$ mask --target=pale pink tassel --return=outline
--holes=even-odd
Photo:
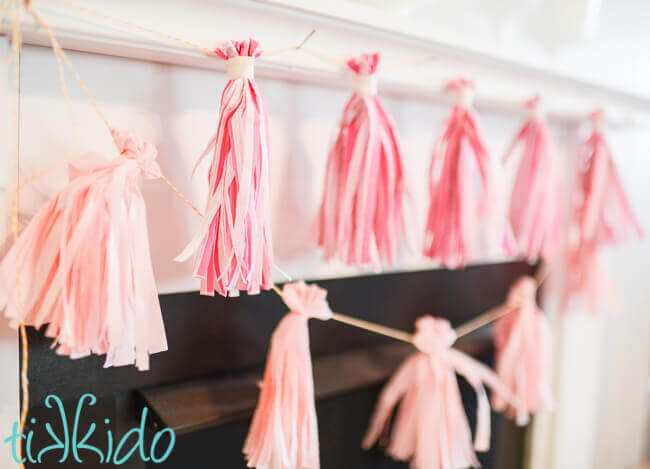
[[[554,406],[551,388],[551,333],[548,321],[543,312],[537,307],[536,298],[537,285],[535,279],[525,275],[514,282],[500,311],[507,313],[496,321],[493,327],[496,353],[495,357],[497,374],[516,396],[518,405],[516,407],[511,405],[508,398],[501,396],[498,392],[493,395],[492,399],[494,410],[505,411],[510,418],[515,418],[518,425],[527,425],[531,414],[550,409]]]
[[[249,466],[261,469],[318,469],[320,465],[317,419],[316,415],[313,378],[307,322],[309,318],[330,319],[332,314],[326,300],[326,291],[314,285],[307,285],[302,282],[285,285],[282,291],[282,298],[291,311],[281,320],[272,336],[260,396],[243,450]]]
[[[552,153],[552,144],[546,121],[539,109],[539,96],[525,103],[531,110],[530,115],[519,131],[506,154],[505,161],[509,158],[517,147],[521,147],[521,156],[510,202],[509,219],[517,241],[520,252],[533,262],[541,258],[547,260],[556,253],[561,239],[562,205],[561,178]]]
[[[379,58],[378,54],[372,54],[348,61],[348,66],[355,74],[355,92],[346,105],[339,127],[339,132],[328,158],[323,198],[319,215],[319,231],[318,244],[323,248],[325,259],[336,258],[350,265],[361,265],[374,264],[377,268],[380,259],[390,264],[394,261],[400,242],[400,232],[409,235],[405,219],[406,190],[401,152],[395,127],[376,95],[376,74]]]
[[[596,314],[603,305],[607,306],[612,313],[617,314],[621,312],[621,303],[618,295],[605,268],[601,266],[598,256],[599,248],[593,243],[583,242],[570,248],[567,257],[567,277],[563,301],[563,310],[567,312],[572,300],[580,299],[585,301],[588,313]]]
[[[502,248],[509,255],[516,251],[515,241],[505,215],[499,212],[500,196],[495,171],[478,128],[477,119],[471,105],[471,83],[465,80],[457,80],[449,83],[448,88],[458,91],[458,99],[446,121],[444,131],[435,146],[430,167],[430,203],[425,231],[424,256],[438,260],[444,265],[451,268],[463,267],[467,261],[476,261],[479,254],[479,223],[484,222],[487,233],[488,249]],[[476,193],[476,180],[481,182],[480,195]]]
[[[58,345],[57,353],[80,359],[90,354],[106,354],[105,367],[135,364],[141,371],[149,368],[149,354],[166,351],[167,344],[150,256],[144,201],[138,185],[139,176],[154,180],[162,175],[156,160],[157,149],[130,132],[112,131],[113,137],[121,156],[108,162],[95,154],[89,154],[82,163],[70,165],[70,182],[40,209],[22,233],[2,263],[0,305],[13,327],[23,324],[39,328],[47,323],[46,336],[53,338]]]
[[[229,42],[215,52],[225,60],[229,81],[222,95],[218,128],[196,165],[206,156],[211,155],[212,159],[208,177],[210,190],[206,211],[198,232],[182,253],[175,259],[182,262],[198,250],[194,266],[194,277],[201,279],[201,295],[214,295],[214,291],[225,296],[237,296],[241,290],[255,295],[262,289],[271,289],[272,246],[270,226],[268,118],[264,99],[253,80],[254,59],[263,53],[257,42],[252,39],[240,42]]]
[[[414,343],[420,351],[408,357],[382,391],[367,433],[363,441],[363,447],[367,449],[373,446],[385,429],[395,406],[401,400],[391,434],[388,452],[395,460],[410,461],[410,467],[417,469],[453,469],[480,466],[474,450],[488,451],[490,441],[490,407],[484,383],[506,397],[512,396],[507,388],[490,368],[451,347],[455,340],[455,333],[447,320],[427,316],[417,320]],[[464,377],[477,393],[477,426],[474,442],[462,402],[455,373]]]
[[[593,243],[598,245],[623,243],[634,238],[643,238],[643,232],[629,203],[616,170],[613,159],[606,142],[600,130],[601,113],[598,111],[593,114],[594,124],[594,129],[591,135],[581,146],[579,152],[579,183],[580,200],[578,212],[578,218],[582,242]]]

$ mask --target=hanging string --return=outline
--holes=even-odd
[[[401,61],[400,62],[386,63],[382,68],[383,71],[389,70],[400,70],[406,68],[415,66],[419,66],[432,61],[437,60],[440,58],[438,55],[433,55]]]
[[[60,84],[72,124],[73,130],[73,142],[72,146],[67,152],[66,156],[58,161],[33,175],[20,183],[20,189],[43,176],[53,172],[55,169],[64,165],[71,160],[72,156],[75,152],[79,141],[79,129],[78,120],[73,108],[72,101],[70,97],[66,82],[64,66],[61,54],[61,47],[49,27],[44,27],[48,36],[56,61]],[[38,23],[43,25],[42,18],[28,6],[31,15],[34,16]]]
[[[95,9],[67,0],[51,0],[55,3],[65,7],[75,9],[89,15],[111,22],[123,25],[156,36],[165,40],[178,43],[186,47],[192,48],[205,53],[209,55],[216,56],[214,48],[208,47],[192,41],[160,31],[151,28],[123,18],[117,17]],[[266,57],[295,50],[300,50],[335,65],[342,66],[346,65],[347,59],[334,57],[319,51],[303,47],[304,45],[313,35],[316,32],[314,28],[301,43],[297,44],[270,50],[263,52],[262,57]],[[401,62],[394,64],[390,64],[385,68],[401,68],[419,65],[438,58],[437,54],[429,56]]]
[[[495,307],[477,316],[470,321],[460,326],[456,330],[457,338],[462,337],[495,321],[500,318],[509,314],[515,310],[514,308],[505,309],[499,307]],[[537,291],[540,288],[549,275],[551,270],[549,264],[544,263],[539,269],[536,275]]]
[[[164,174],[161,174],[160,178],[174,191],[179,198],[180,198],[190,207],[201,217],[203,217],[203,213],[179,190]]]
[[[332,318],[337,321],[355,327],[400,341],[409,343],[413,343],[413,335],[403,331],[349,316],[338,313],[333,313]],[[504,309],[499,307],[495,307],[477,316],[473,319],[459,326],[455,330],[457,340],[481,328],[514,311],[514,309]],[[536,274],[537,289],[539,289],[550,274],[550,265],[544,262]],[[275,285],[271,288],[282,298],[282,291]]]
[[[56,54],[63,60],[68,67],[70,71],[82,90],[89,100],[91,104],[100,118],[104,123],[109,132],[112,128],[105,115],[100,108],[99,105],[90,92],[85,83],[81,78],[79,74],[70,61],[53,34],[50,26],[38,12],[37,12],[30,3],[27,7],[29,12],[34,18],[41,28],[45,30],[49,37]]]
[[[345,66],[349,62],[347,58],[336,57],[314,49],[304,47],[304,43],[296,47],[296,50],[299,50],[305,53],[337,66]],[[430,55],[428,56],[392,63],[388,63],[382,66],[382,70],[387,70],[402,69],[413,66],[418,66],[440,58],[436,55]]]
[[[339,322],[371,332],[405,342],[412,343],[413,339],[413,335],[399,330],[349,316],[338,313],[332,313],[331,319],[335,320]],[[281,297],[282,297],[282,292],[275,284],[271,289]]]
[[[86,6],[65,0],[53,0],[53,2],[66,7],[73,8],[91,15],[101,18],[110,22],[117,23],[130,27],[161,38],[170,41],[179,43],[187,47],[199,50],[208,54],[216,56],[214,49],[195,42],[191,41],[149,28],[131,21],[114,16]]]
[[[11,208],[11,229],[15,243],[17,244],[21,229],[19,214],[20,192],[19,124],[18,118],[20,75],[20,52],[22,41],[20,30],[24,0],[12,0],[4,2],[0,10],[0,22],[9,5],[12,13],[11,25],[12,51],[5,63],[12,62],[13,66],[11,115],[12,129],[15,141],[13,143],[15,180]],[[28,380],[29,348],[25,324],[19,324],[19,336],[21,351],[20,385],[21,397],[19,424],[19,433],[23,434],[28,414],[30,398]],[[21,280],[22,268],[20,263],[16,263],[15,304],[17,311],[22,310],[22,284]],[[23,447],[22,437],[18,442],[18,459],[22,461]],[[19,466],[24,469],[24,463]]]
[[[201,45],[201,44],[176,36],[163,32],[155,30],[146,26],[93,9],[67,0],[52,0],[53,2],[65,7],[76,9],[90,15],[115,23],[121,24],[161,38],[165,40],[172,41],[197,50],[213,56],[217,56],[214,48]],[[312,31],[300,44],[269,50],[262,53],[261,57],[269,56],[289,51],[298,49],[316,32]]]
[[[65,63],[100,118],[104,123],[110,134],[112,127],[98,103],[90,92],[88,88],[78,72],[72,64],[65,53],[54,35],[50,26],[40,14],[35,10],[31,4],[27,4],[27,9],[40,27],[46,31],[55,54],[59,68],[60,79],[64,90],[64,95],[68,101],[69,97],[65,83],[65,79],[62,67],[61,62]],[[45,175],[50,173],[70,159],[70,153],[65,158],[36,174],[28,179],[19,186],[19,190],[27,184]],[[162,175],[161,178],[177,195],[181,199],[198,214],[202,216],[201,212],[166,176]]]
[[[345,66],[348,60],[344,58],[335,57],[313,49],[304,47],[300,47],[299,50],[310,55],[337,66]]]
[[[302,49],[303,47],[315,33],[317,31],[313,28],[310,33],[298,44],[282,48],[275,49],[265,52],[263,52],[262,57],[267,57],[273,55],[291,51],[296,50]]]

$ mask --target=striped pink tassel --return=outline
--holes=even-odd
[[[464,266],[467,261],[476,261],[479,255],[479,223],[485,223],[487,247],[491,250],[500,247],[509,255],[516,251],[515,241],[505,215],[500,213],[498,188],[495,178],[496,174],[477,125],[477,119],[471,107],[472,83],[463,79],[449,82],[448,88],[457,90],[458,100],[446,122],[444,131],[435,146],[430,169],[430,192],[431,196],[425,232],[424,256],[438,260],[447,267],[456,268]],[[481,181],[480,196],[476,193],[476,178]]]
[[[222,95],[218,128],[198,162],[211,153],[212,159],[208,177],[210,190],[206,211],[198,232],[185,249],[175,260],[182,261],[188,258],[193,252],[198,251],[194,266],[194,277],[201,279],[201,295],[213,295],[214,291],[225,296],[237,296],[241,290],[254,294],[271,287],[272,246],[270,229],[268,117],[264,100],[253,79],[254,61],[262,52],[257,42],[252,39],[240,42],[230,41],[215,52],[225,60],[229,81]]]
[[[404,218],[405,203],[407,195],[405,186],[401,152],[395,127],[376,95],[376,74],[379,58],[377,53],[350,60],[347,65],[355,74],[355,92],[345,107],[337,138],[330,152],[327,164],[324,193],[319,215],[319,230],[318,245],[323,247],[325,259],[337,258],[350,265],[379,265],[380,259],[390,264],[394,261],[400,242],[400,232],[407,229]]]
[[[272,335],[260,396],[243,450],[249,467],[261,469],[319,469],[319,446],[312,366],[309,345],[308,319],[313,318],[328,320],[332,314],[326,300],[327,291],[317,286],[298,282],[285,285],[282,291],[282,298],[291,311],[280,322]]]
[[[81,358],[91,354],[106,355],[105,367],[135,364],[140,371],[149,369],[149,355],[167,350],[166,338],[150,256],[145,204],[138,185],[139,178],[156,179],[162,175],[156,161],[157,149],[132,133],[112,130],[113,138],[121,156],[107,161],[95,154],[90,154],[81,162],[70,165],[70,182],[40,209],[22,233],[1,264],[0,275],[0,310],[4,309],[13,327],[23,324],[37,328],[47,324],[45,336],[54,338],[58,353],[73,358]]]
[[[585,299],[590,312],[596,313],[604,303],[615,313],[620,312],[621,305],[614,287],[609,279],[605,268],[599,265],[598,254],[600,246],[625,243],[635,238],[643,238],[644,234],[627,198],[616,170],[612,156],[601,130],[602,122],[602,111],[598,110],[591,114],[594,126],[592,134],[579,148],[578,159],[578,194],[576,207],[573,216],[578,234],[569,247],[567,271],[568,278],[563,307],[568,308],[571,298],[580,297]]]
[[[635,238],[642,238],[644,234],[629,203],[616,170],[613,159],[603,135],[600,130],[602,114],[599,110],[592,114],[594,121],[594,129],[591,135],[581,146],[579,150],[579,190],[581,202],[577,214],[580,228],[581,238],[584,242],[595,243],[599,245],[623,243]]]
[[[531,263],[541,259],[548,260],[556,253],[561,239],[562,205],[562,196],[560,175],[552,153],[552,145],[546,121],[539,109],[539,97],[535,97],[526,103],[530,110],[530,115],[519,131],[507,152],[504,160],[508,159],[517,148],[521,148],[521,156],[510,202],[509,217],[520,251]]]

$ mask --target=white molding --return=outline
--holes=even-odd
[[[221,37],[212,38],[210,30],[217,30],[224,34],[238,34],[248,26],[265,38],[286,42],[272,45],[276,47],[297,42],[312,28],[318,28],[317,36],[337,40],[343,44],[363,42],[386,51],[386,56],[419,57],[434,54],[439,58],[431,66],[412,67],[396,73],[384,73],[380,82],[380,94],[440,101],[449,99],[443,90],[444,80],[459,73],[479,77],[481,81],[476,103],[478,109],[521,113],[521,102],[538,90],[545,96],[548,113],[551,119],[574,122],[582,120],[595,105],[605,105],[609,124],[628,126],[638,123],[640,115],[650,113],[650,97],[632,93],[624,89],[612,88],[537,64],[519,61],[466,40],[462,41],[445,31],[427,29],[418,21],[391,17],[388,13],[353,3],[340,1],[321,2],[309,1],[290,2],[285,0],[213,0],[207,3],[191,0],[180,4],[170,1],[111,2],[106,0],[92,0],[83,3],[92,8],[201,43],[217,42]],[[44,0],[34,4],[48,20],[63,47],[73,50],[209,69],[224,70],[221,61],[169,41],[159,40],[144,33],[113,24],[75,10],[62,10],[55,2]],[[258,76],[325,86],[350,87],[350,80],[344,72],[299,53],[293,52],[258,61],[256,72]],[[29,20],[23,25],[24,43],[37,45],[48,45],[48,37]],[[221,23],[211,26],[216,17]]]

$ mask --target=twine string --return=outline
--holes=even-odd
[[[12,52],[2,62],[6,64],[12,62],[13,66],[11,112],[12,130],[14,137],[13,145],[15,178],[11,209],[11,229],[16,246],[21,230],[19,214],[20,184],[19,134],[19,123],[18,119],[20,75],[20,53],[22,42],[20,29],[24,0],[6,0],[0,8],[0,22],[8,8],[11,10],[11,24]],[[27,334],[25,325],[21,323],[19,327],[19,336],[21,351],[20,384],[21,397],[19,421],[19,433],[23,434],[28,414],[30,399],[28,381],[29,350]],[[22,299],[22,268],[20,263],[16,261],[15,294],[15,306],[18,316],[23,308]],[[22,461],[23,447],[22,437],[18,441],[18,459]],[[24,464],[20,462],[20,467],[24,469]]]
[[[345,324],[404,342],[413,344],[413,335],[401,330],[356,318],[339,313],[333,313],[332,319]],[[503,308],[499,305],[480,314],[471,320],[459,326],[455,329],[456,335],[456,340],[469,334],[513,312],[517,308]],[[543,263],[536,275],[537,290],[541,287],[543,283],[548,277],[551,270],[548,264]],[[277,286],[273,285],[272,290],[282,298],[282,292]]]
[[[45,175],[49,174],[59,167],[62,166],[71,160],[72,156],[75,152],[79,141],[79,127],[77,115],[74,111],[72,101],[66,84],[64,65],[62,57],[62,50],[51,30],[39,14],[28,5],[27,7],[30,14],[34,17],[37,22],[47,33],[56,61],[60,84],[72,125],[73,131],[73,142],[71,147],[64,158],[41,170],[20,183],[21,190],[25,186]]]
[[[92,8],[66,0],[52,0],[57,4],[78,10],[90,15],[101,18],[110,22],[121,24],[130,28],[133,28],[151,35],[157,36],[165,40],[176,42],[184,46],[198,50],[211,55],[216,55],[214,49],[164,32],[158,31],[143,25],[141,25],[126,19],[120,18]]]
[[[37,12],[31,4],[27,4],[26,7],[37,23],[47,34],[56,57],[59,70],[59,76],[64,95],[72,110],[68,92],[65,83],[65,79],[62,62],[66,65],[93,107],[95,111],[110,133],[112,128],[103,111],[76,69],[71,62],[60,45],[47,21]],[[72,152],[68,152],[65,158],[60,160],[19,184],[18,190],[37,179],[54,171],[69,160]],[[198,209],[166,176],[162,175],[161,179],[172,189],[174,193],[198,214],[202,215]],[[78,132],[75,124],[75,141],[73,148],[76,144]],[[18,42],[14,41],[14,47],[19,46]],[[14,27],[19,28],[19,24]]]
[[[65,7],[75,9],[84,13],[113,23],[120,24],[163,39],[164,40],[178,43],[186,47],[191,48],[211,56],[218,56],[215,49],[187,39],[164,32],[156,30],[147,26],[122,18],[67,0],[52,0],[53,2]],[[262,53],[261,57],[266,57],[294,50],[300,49],[315,32],[313,29],[306,38],[299,44],[269,50]]]
[[[413,341],[412,335],[403,331],[371,322],[349,316],[339,313],[332,313],[331,319],[355,327],[371,332],[398,340],[403,342],[412,343]],[[281,290],[275,285],[270,288],[282,298],[283,295]]]
[[[473,319],[463,324],[456,329],[456,335],[457,339],[467,335],[515,311],[517,308],[501,308],[500,305],[485,312],[477,316]],[[543,263],[538,270],[535,276],[536,284],[536,289],[539,290],[550,274],[551,271],[549,263]]]

